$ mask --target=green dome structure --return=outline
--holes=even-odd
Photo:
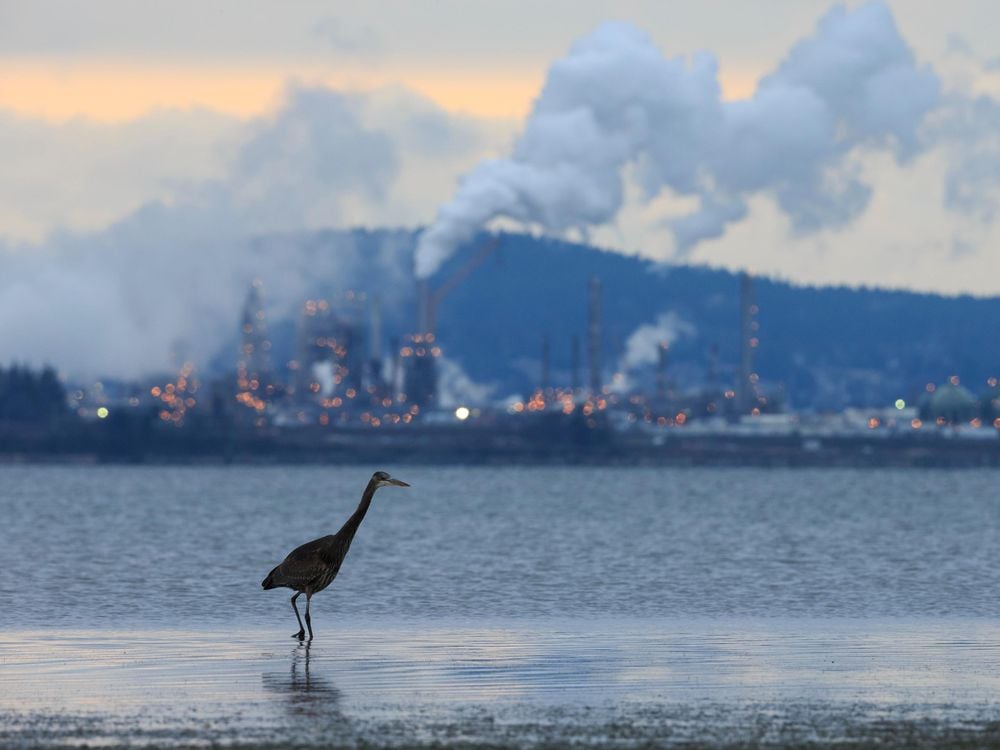
[[[969,390],[955,382],[949,382],[937,387],[921,405],[921,418],[927,421],[943,420],[950,424],[958,424],[967,422],[978,416],[979,402]]]

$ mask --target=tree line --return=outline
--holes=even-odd
[[[48,423],[66,416],[68,411],[66,392],[54,369],[48,365],[37,371],[25,366],[14,364],[6,368],[0,367],[0,421],[27,423]]]

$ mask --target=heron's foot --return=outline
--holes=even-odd
[[[300,641],[303,641],[305,638],[305,630],[301,630],[296,633],[291,635],[291,637],[296,638]]]

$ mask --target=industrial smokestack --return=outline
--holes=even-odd
[[[590,372],[590,392],[593,397],[600,394],[602,389],[601,364],[601,346],[602,342],[601,317],[601,281],[596,275],[590,278],[588,290],[588,353]]]
[[[550,372],[550,338],[547,332],[543,334],[542,343],[542,361],[541,384],[541,389],[543,395],[547,400],[551,389]]]
[[[714,342],[708,347],[707,378],[708,389],[714,394],[718,389],[718,369],[719,351],[718,344]]]
[[[667,376],[668,354],[669,343],[663,340],[658,347],[658,357],[656,387],[657,391],[657,396],[660,401],[666,401],[667,395]]]
[[[249,288],[243,309],[240,333],[240,357],[237,364],[238,378],[241,390],[258,391],[264,395],[270,386],[273,391],[271,371],[270,351],[271,345],[268,335],[262,295],[264,286],[260,279],[255,279]]]
[[[579,336],[573,335],[571,342],[571,389],[574,396],[579,392],[581,384],[580,375],[581,360],[580,351],[580,341]]]
[[[394,399],[399,399],[402,392],[403,382],[403,377],[400,352],[401,346],[398,337],[393,336],[390,340],[390,348],[392,359],[392,369],[390,377],[391,392]]]
[[[740,274],[740,359],[737,389],[737,396],[739,411],[744,414],[751,411],[756,402],[756,384],[757,376],[754,370],[755,351],[758,345],[756,316],[757,308],[754,297],[753,277],[746,271]]]
[[[383,377],[380,298],[374,294],[369,301],[369,365],[372,384],[381,387]]]
[[[418,328],[418,333],[422,335],[432,332],[431,309],[431,291],[428,279],[418,279],[416,292],[417,296]]]
[[[380,298],[376,295],[373,295],[370,300],[369,305],[370,322],[369,327],[369,356],[372,361],[381,361],[382,357],[381,324]]]

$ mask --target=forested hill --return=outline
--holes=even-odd
[[[570,382],[571,338],[579,335],[585,360],[586,292],[589,277],[596,275],[603,283],[604,357],[608,374],[617,368],[629,337],[639,326],[654,323],[661,314],[673,312],[681,334],[671,348],[671,376],[680,389],[699,387],[706,377],[710,347],[717,346],[720,380],[729,380],[738,358],[739,280],[735,273],[692,266],[665,266],[584,246],[521,235],[505,235],[497,252],[443,300],[439,314],[438,335],[447,355],[457,360],[475,381],[497,383],[499,392],[517,392],[538,385],[543,335],[551,337],[552,380],[557,384]],[[926,382],[939,382],[956,373],[974,393],[983,390],[987,377],[1000,372],[1000,298],[951,297],[874,289],[800,287],[759,277],[754,283],[760,324],[757,370],[771,388],[783,387],[792,406],[826,408],[884,403],[901,396],[910,400],[923,391]],[[458,256],[435,279],[438,285],[464,261]]]
[[[666,266],[586,246],[517,234],[504,234],[497,250],[441,300],[436,331],[446,359],[458,364],[475,383],[492,385],[494,397],[525,393],[540,385],[543,336],[549,336],[553,386],[571,383],[571,338],[578,335],[586,382],[587,283],[593,275],[601,279],[604,331],[602,357],[606,379],[619,369],[630,337],[640,327],[655,324],[664,314],[679,336],[670,349],[669,373],[674,386],[681,391],[697,389],[707,383],[710,349],[718,350],[718,382],[729,384],[738,359],[739,277],[734,273],[695,266]],[[955,375],[976,394],[984,390],[986,378],[1000,373],[1000,298],[952,297],[875,289],[802,287],[758,277],[754,283],[760,323],[757,370],[770,393],[780,389],[794,408],[836,409],[851,405],[885,405],[900,397],[910,400],[923,393],[925,385]],[[257,248],[260,253],[280,252],[283,263],[292,244],[299,247],[295,262],[310,270],[307,294],[324,296],[349,287],[380,296],[385,341],[416,328],[414,283],[409,273],[417,234],[398,230],[356,230],[308,233]],[[296,320],[271,321],[277,362],[294,357]],[[457,254],[431,279],[431,286],[439,290],[489,238],[481,237]],[[630,383],[652,381],[651,364],[630,371]],[[219,354],[219,362],[228,367],[236,347],[235,338]]]

